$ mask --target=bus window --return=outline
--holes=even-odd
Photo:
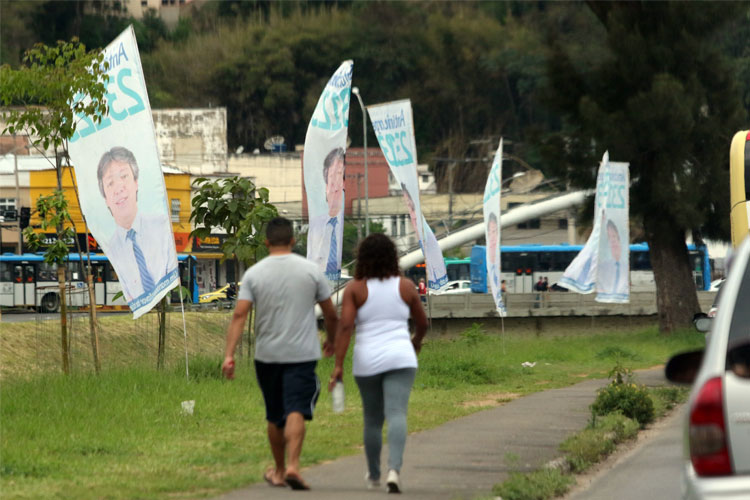
[[[67,261],[66,264],[66,278],[70,281],[85,281],[85,272],[86,267],[85,263],[78,261]]]
[[[642,271],[651,270],[650,257],[648,251],[632,251],[631,254],[630,265],[631,263],[631,270]]]
[[[539,252],[536,256],[536,264],[533,269],[537,272],[547,272],[553,270],[554,266],[553,261],[555,252]]]
[[[23,270],[25,281],[28,283],[33,283],[35,274],[34,271],[35,267],[34,264],[26,264],[23,266]]]
[[[92,275],[94,283],[102,283],[104,280],[105,270],[104,266],[98,263],[92,263],[91,270]]]
[[[54,264],[49,264],[43,261],[38,263],[37,268],[37,281],[57,281],[56,270],[57,272],[57,266]]]
[[[109,282],[118,282],[119,280],[117,274],[112,266],[109,262],[107,262],[106,267],[105,279]]]
[[[12,277],[13,273],[13,266],[9,263],[3,261],[0,265],[0,282],[11,282],[13,281]]]

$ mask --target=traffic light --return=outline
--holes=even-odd
[[[29,224],[30,218],[30,208],[28,207],[21,207],[20,210],[20,228],[22,229],[26,228]]]

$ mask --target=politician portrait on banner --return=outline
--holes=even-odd
[[[119,281],[125,299],[136,318],[147,312],[173,288],[179,284],[176,250],[167,204],[166,188],[160,164],[149,103],[134,34],[131,26],[105,49],[105,60],[109,62],[107,93],[109,112],[97,125],[89,116],[79,116],[76,132],[69,141],[69,151],[76,175],[82,211],[92,234],[110,260]]]
[[[584,247],[567,268],[558,284],[568,289],[582,293],[598,292],[595,301],[609,303],[629,303],[629,180],[628,163],[610,162],[608,152],[604,153],[598,172],[594,206],[593,230]]]
[[[417,160],[411,104],[409,99],[368,106],[367,108],[374,132],[393,175],[400,184],[411,222],[416,233],[424,256],[428,286],[432,289],[438,289],[448,281],[445,265],[438,242],[423,216],[420,205],[417,169]]]
[[[501,139],[492,164],[485,187],[483,202],[483,211],[485,227],[487,280],[499,315],[505,316],[506,308],[503,301],[501,283],[501,272],[500,217],[501,195],[502,161],[502,154],[503,144]]]
[[[307,258],[315,263],[330,281],[334,281],[340,279],[343,242],[343,235],[345,200],[344,186],[345,166],[345,153],[348,125],[348,118],[353,67],[353,61],[343,62],[328,82],[319,99],[307,130],[303,156],[303,169],[305,190],[307,197],[309,221],[307,239]]]

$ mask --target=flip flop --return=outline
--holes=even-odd
[[[300,477],[296,476],[287,475],[285,479],[286,484],[293,490],[309,490],[310,488]]]
[[[269,486],[274,487],[286,487],[286,482],[280,483],[274,483],[271,477],[272,470],[271,472],[271,470],[264,472],[263,478],[268,484]]]

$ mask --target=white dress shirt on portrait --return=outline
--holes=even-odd
[[[330,252],[331,235],[333,230],[333,225],[329,223],[332,217],[327,213],[310,218],[307,239],[307,259],[315,263],[321,271],[325,274]],[[336,230],[337,232],[337,260],[341,263],[341,254],[343,247],[343,234],[344,212],[342,209],[337,216]]]
[[[626,263],[616,261],[610,258],[599,262],[598,269],[598,276],[597,291],[601,293],[627,295],[629,292],[629,269]]]
[[[152,214],[142,215],[140,211],[136,215],[132,227],[136,233],[136,240],[144,256],[149,273],[155,285],[169,272],[177,268],[177,261],[173,234],[170,219],[164,214]],[[115,231],[108,245],[107,254],[116,272],[127,303],[151,290],[144,290],[132,243],[127,237],[128,230],[116,225]]]

